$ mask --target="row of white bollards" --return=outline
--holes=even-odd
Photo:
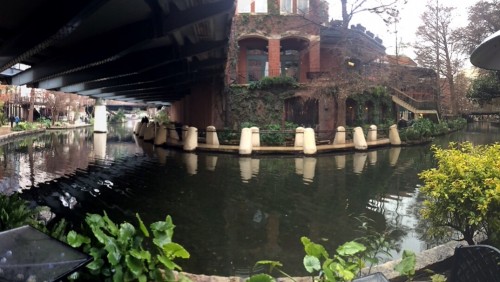
[[[183,149],[186,151],[194,151],[198,146],[198,129],[195,127],[182,126],[181,139],[176,129],[174,124],[164,125],[159,125],[153,122],[145,123],[138,122],[134,128],[134,133],[146,141],[153,141],[155,145],[161,145],[166,143],[168,139],[177,142],[183,140]],[[294,147],[299,148],[303,148],[304,155],[313,155],[317,153],[317,149],[314,129],[299,127],[295,131],[295,136]],[[241,132],[239,147],[239,155],[248,155],[252,154],[253,149],[260,147],[260,132],[258,127],[253,127],[249,128],[243,128]],[[368,146],[368,142],[373,142],[377,140],[377,126],[371,125],[368,131],[366,138],[361,127],[354,128],[353,133],[353,142],[356,150],[367,150]],[[215,126],[208,126],[206,130],[206,145],[219,146],[219,142]],[[346,129],[342,126],[338,126],[333,143],[335,145],[346,144]],[[391,145],[401,145],[401,141],[399,135],[396,125],[392,125],[389,130],[389,140]]]

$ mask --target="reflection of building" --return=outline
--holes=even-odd
[[[362,123],[379,123],[398,118],[400,110],[427,114],[436,113],[434,82],[435,73],[427,69],[420,68],[409,58],[402,56],[387,56],[381,40],[360,24],[345,29],[340,21],[328,21],[328,2],[321,0],[239,0],[231,34],[228,66],[226,76],[226,83],[230,85],[244,85],[262,80],[265,77],[291,77],[302,85],[291,96],[285,97],[283,103],[283,120],[317,128],[321,130],[333,130],[339,125],[358,125]],[[256,105],[255,115],[265,115],[265,102]],[[238,123],[236,116],[228,123]],[[397,105],[405,108],[398,110]]]

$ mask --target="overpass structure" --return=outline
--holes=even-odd
[[[198,89],[206,91],[197,91],[196,95],[203,96],[222,89],[231,21],[235,7],[235,0],[23,0],[3,1],[0,11],[0,80],[2,84],[27,85],[31,87],[79,94],[97,98],[156,104],[174,103],[183,100]]]

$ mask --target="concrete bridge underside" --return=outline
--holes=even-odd
[[[17,0],[3,3],[0,12],[0,79],[2,84],[25,85],[32,87],[89,96],[96,98],[155,104],[171,103],[174,120],[200,126],[206,126],[200,123],[215,123],[217,115],[212,106],[215,100],[214,96],[222,92],[231,20],[235,7],[235,0]]]

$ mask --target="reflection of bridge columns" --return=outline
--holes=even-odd
[[[184,153],[183,156],[186,167],[187,173],[193,175],[197,174],[198,157],[196,154],[192,153]]]
[[[371,165],[375,165],[377,161],[377,151],[371,151],[369,152],[368,153],[368,157],[370,166]]]
[[[249,157],[240,157],[239,159],[240,173],[242,180],[242,182],[247,183],[253,177],[258,175],[259,171],[260,164],[260,160],[258,159],[253,159]]]
[[[315,170],[317,159],[312,157],[304,157],[303,162],[303,180],[305,184],[312,183],[314,179],[315,175]]]
[[[346,156],[344,155],[341,155],[333,157],[335,158],[335,162],[337,167],[337,169],[343,169],[345,168],[346,160]]]
[[[106,155],[106,150],[107,134],[105,133],[100,133],[96,134],[93,134],[93,138],[94,154],[96,159],[105,159]]]
[[[215,171],[218,158],[217,156],[206,156],[206,169],[209,171]]]
[[[389,161],[391,166],[396,166],[401,151],[401,147],[391,147],[389,151]]]
[[[313,182],[315,175],[315,170],[317,159],[313,157],[305,157],[301,158],[295,158],[295,173],[303,176],[303,180],[305,184],[307,184]]]
[[[359,174],[362,173],[366,162],[367,157],[367,153],[363,152],[363,153],[356,152],[353,157],[353,171],[355,174]]]
[[[106,108],[106,104],[104,99],[100,98],[98,98],[95,103],[94,125],[94,132],[97,133],[107,133],[107,123]]]

